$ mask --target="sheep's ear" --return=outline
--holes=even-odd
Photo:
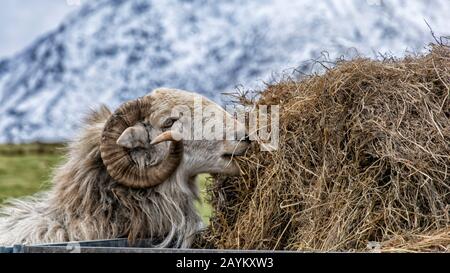
[[[133,126],[126,129],[117,140],[117,144],[123,147],[129,148],[144,147],[149,144],[149,137],[146,129],[142,124],[138,124],[138,125]]]

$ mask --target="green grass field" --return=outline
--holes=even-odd
[[[210,176],[206,174],[200,176],[199,182],[201,198],[200,202],[197,202],[196,206],[205,223],[209,225],[209,220],[212,214],[212,208],[210,204],[208,202],[207,188],[209,181],[208,177]]]
[[[26,154],[24,155],[10,155],[6,156],[0,155],[0,202],[2,202],[6,199],[12,197],[18,197],[32,194],[39,191],[44,190],[49,186],[49,179],[51,170],[60,160],[62,156],[54,155],[38,155]]]
[[[0,145],[0,206],[7,198],[12,198],[30,195],[46,189],[50,186],[50,180],[52,169],[62,162],[62,154],[61,145],[25,144],[27,145]],[[202,200],[196,205],[205,223],[208,223],[211,213],[211,208],[206,201],[206,191],[207,175],[200,175],[200,182]]]

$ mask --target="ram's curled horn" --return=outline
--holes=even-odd
[[[102,159],[110,176],[120,183],[127,186],[135,188],[145,188],[155,186],[165,181],[177,168],[181,161],[183,150],[183,144],[181,139],[176,140],[175,138],[170,139],[171,143],[167,156],[160,164],[153,166],[139,167],[131,158],[129,154],[130,150],[117,144],[117,140],[125,130],[143,119],[151,113],[152,100],[151,96],[147,96],[125,103],[118,108],[110,117],[105,124],[102,135],[100,149]]]

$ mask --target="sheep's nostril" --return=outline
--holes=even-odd
[[[252,143],[251,142],[249,135],[246,134],[244,138],[244,141],[248,143]]]

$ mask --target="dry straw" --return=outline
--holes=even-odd
[[[257,104],[280,104],[280,148],[272,153],[258,151],[256,147],[241,160],[243,176],[238,178],[216,177],[210,192],[215,213],[210,226],[203,237],[202,246],[217,248],[248,249],[280,249],[310,251],[450,251],[450,49],[442,45],[432,46],[428,54],[397,59],[372,60],[360,58],[350,61],[341,61],[321,75],[313,75],[268,86],[260,95]]]

